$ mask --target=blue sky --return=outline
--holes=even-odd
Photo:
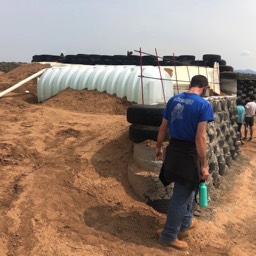
[[[256,70],[256,35],[254,25],[256,21],[256,0],[136,0],[0,0],[1,11],[0,20],[0,30],[1,40],[0,61],[19,61],[30,62],[33,55],[48,54],[58,55],[62,52],[69,54],[85,53],[90,54],[126,54],[127,50],[137,50],[141,47],[142,51],[154,54],[156,48],[159,56],[168,55],[195,55],[197,59],[202,59],[203,54],[219,54],[230,65],[237,69],[251,69]]]

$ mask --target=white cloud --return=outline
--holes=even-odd
[[[246,56],[250,55],[250,51],[248,50],[243,50],[240,55],[245,56]]]

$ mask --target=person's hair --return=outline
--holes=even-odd
[[[205,76],[201,75],[195,75],[191,80],[190,84],[190,88],[193,87],[197,87],[201,88],[209,86],[208,81],[208,80]]]
[[[243,102],[241,98],[237,98],[236,103],[238,105],[243,105]]]
[[[254,95],[250,95],[249,98],[251,101],[254,101],[255,99]]]

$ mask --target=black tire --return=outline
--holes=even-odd
[[[127,60],[133,65],[140,65],[140,56],[136,55],[129,55],[131,56],[127,56]]]
[[[67,60],[77,58],[77,55],[66,55],[65,58]]]
[[[112,59],[117,60],[127,60],[128,58],[128,56],[126,55],[114,55],[113,54]]]
[[[79,64],[90,65],[92,65],[92,61],[89,59],[79,59],[78,62],[79,60]]]
[[[157,60],[157,57],[152,55],[144,55],[146,56],[142,56],[142,61],[153,61]]]
[[[32,62],[40,62],[41,60],[41,55],[34,55],[32,58]]]
[[[77,62],[78,60],[76,55],[66,55],[63,60],[63,63],[69,63],[73,64]]]
[[[234,70],[232,66],[228,66],[224,65],[225,66],[221,65],[219,67],[220,72],[228,71],[233,72]]]
[[[226,65],[226,61],[222,59],[218,61],[219,65],[225,66]]]
[[[50,59],[50,60],[54,62],[55,60],[56,62],[62,59],[64,58],[58,55],[52,55]]]
[[[203,60],[206,61],[210,61],[219,62],[217,61],[221,60],[221,56],[220,55],[212,54],[206,54],[204,55],[203,56]]]
[[[182,65],[182,63],[178,61],[174,60],[168,60],[170,61],[166,60],[162,62],[165,63],[165,66],[178,66]]]
[[[89,59],[89,55],[87,54],[78,54],[76,55],[78,59]]]
[[[142,56],[142,65],[144,66],[153,65],[151,66],[156,66],[157,64],[157,57],[155,56],[149,55],[145,55],[147,56]]]
[[[163,115],[162,115],[164,108],[165,110],[165,105],[149,105],[136,104],[129,106],[127,109],[127,121],[132,124],[144,125],[153,126],[160,126],[161,124]]]
[[[187,61],[194,61],[195,60],[195,56],[193,55],[181,55],[177,57],[177,60],[182,62]]]
[[[163,57],[163,61],[173,61],[177,60],[178,57],[176,56],[166,55],[164,56]]]
[[[89,58],[92,62],[94,64],[99,64],[99,63],[101,56],[102,55],[95,54],[91,54],[90,53]]]
[[[54,59],[56,56],[51,55],[47,54],[43,54],[42,56],[41,54],[39,58],[41,62],[45,62],[43,61],[48,62],[54,61]],[[59,58],[61,57],[59,56],[58,56]]]
[[[237,79],[238,78],[238,74],[233,72],[221,72],[220,74],[220,78],[223,79]]]
[[[132,142],[136,143],[140,143],[145,141],[146,140],[150,140],[157,141],[158,131],[159,131],[159,127],[152,126],[148,126],[132,124],[129,128],[129,138]]]
[[[191,61],[191,63],[189,63],[193,66],[199,66],[206,67],[207,66],[207,62],[203,60],[194,60],[196,61]]]
[[[177,66],[191,65],[191,62],[195,60],[195,56],[193,55],[181,55],[177,57]]]
[[[111,55],[101,55],[100,58],[102,60],[108,60],[106,61],[111,60],[113,59],[113,56]]]

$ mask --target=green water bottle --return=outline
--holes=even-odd
[[[208,205],[208,198],[207,187],[205,183],[205,181],[201,181],[199,185],[199,206],[205,208],[203,207],[207,207]]]

